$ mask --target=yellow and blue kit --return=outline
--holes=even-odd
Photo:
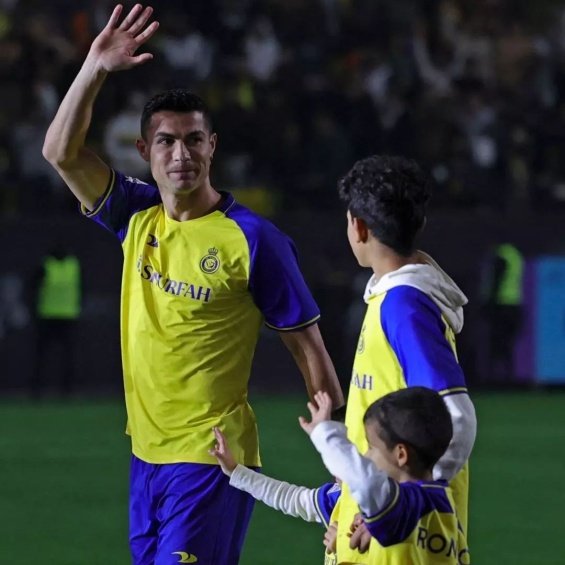
[[[466,531],[468,498],[468,471],[466,463],[474,443],[476,422],[473,406],[468,396],[463,372],[458,362],[455,345],[455,334],[461,330],[463,323],[462,306],[468,301],[463,293],[429,256],[421,253],[426,263],[407,265],[378,279],[374,276],[370,279],[364,296],[367,306],[354,361],[347,404],[346,424],[349,438],[362,454],[368,449],[362,417],[371,404],[388,393],[412,386],[423,386],[437,391],[443,396],[452,417],[454,438],[447,451],[434,470],[434,478],[449,480],[459,519]],[[359,510],[357,502],[351,497],[348,486],[344,484],[339,506],[337,553],[341,563],[366,563],[367,556],[349,548],[349,527]]]
[[[238,462],[250,466],[260,465],[255,417],[247,401],[247,388],[253,355],[261,324],[282,331],[305,327],[318,321],[319,311],[299,270],[294,246],[290,239],[269,222],[237,203],[231,195],[224,193],[220,209],[197,219],[181,222],[171,219],[165,211],[157,188],[114,171],[108,189],[94,210],[84,212],[117,235],[122,243],[124,256],[121,309],[122,357],[129,432],[134,455],[148,463],[170,463],[187,462],[217,464],[209,454],[212,426],[219,426],[226,436]]]

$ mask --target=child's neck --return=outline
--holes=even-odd
[[[404,256],[399,254],[389,247],[376,240],[373,243],[374,246],[373,253],[371,253],[371,267],[377,279],[379,279],[386,274],[397,270],[406,265],[410,264],[425,263],[420,253],[416,251],[408,256]]]
[[[433,481],[433,471],[426,471],[422,473],[414,473],[407,470],[399,469],[399,473],[396,479],[399,483],[406,482],[429,481]]]

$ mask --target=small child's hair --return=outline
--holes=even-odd
[[[364,424],[369,426],[373,422],[378,422],[378,435],[389,449],[400,443],[407,445],[411,456],[408,466],[413,474],[419,474],[425,471],[430,471],[439,459],[445,452],[451,440],[453,433],[451,417],[443,399],[436,391],[423,387],[409,387],[386,395],[370,405],[364,416]]]
[[[409,256],[415,249],[416,237],[425,224],[426,206],[430,196],[431,177],[413,160],[398,156],[388,156],[374,155],[356,162],[349,172],[338,183],[338,190],[340,198],[346,205],[352,216],[363,220],[375,238],[403,256]]]

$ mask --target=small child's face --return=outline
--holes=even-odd
[[[370,421],[365,427],[366,436],[369,446],[366,456],[373,461],[378,468],[386,473],[390,477],[396,480],[400,480],[401,471],[397,461],[393,450],[389,449],[383,440],[379,437],[379,425],[374,421]]]

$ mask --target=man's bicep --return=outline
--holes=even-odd
[[[82,205],[88,210],[93,210],[98,202],[102,197],[107,189],[111,178],[111,169],[102,159],[92,151],[86,148],[82,148],[71,162],[62,164],[54,165],[58,173]]]
[[[292,331],[313,325],[319,317],[319,310],[306,283],[299,267],[296,252],[293,244],[290,239],[272,226],[265,224],[261,236],[256,238],[253,246],[250,282],[250,290],[254,300],[264,317],[266,325],[273,329],[281,331]]]

